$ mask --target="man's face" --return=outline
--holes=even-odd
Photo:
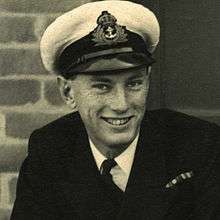
[[[146,98],[148,94],[149,86],[149,74],[147,74],[147,68],[145,67],[134,70],[127,70],[121,73],[97,75],[89,75],[79,74],[75,79],[70,82],[70,87],[73,92],[78,111],[85,125],[88,134],[94,144],[111,148],[119,146],[125,146],[130,144],[134,139],[138,133],[145,111]]]

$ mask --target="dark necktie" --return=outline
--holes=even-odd
[[[107,196],[106,195],[106,199],[110,200],[114,206],[114,211],[116,215],[119,211],[120,211],[124,195],[123,191],[113,182],[111,172],[110,174],[111,169],[117,165],[117,164],[114,159],[107,159],[103,161],[103,162],[100,169],[101,175],[103,182],[105,191]],[[110,218],[107,219],[117,219],[114,217]]]
[[[105,160],[104,160],[102,164],[100,169],[101,175],[105,176],[106,175],[108,176],[109,175],[111,176],[110,172],[113,167],[117,165],[117,164],[114,159],[107,159]]]
[[[109,187],[113,190],[116,191],[114,190],[118,191],[118,189],[121,193],[122,192],[114,182],[112,178],[112,176],[110,172],[112,168],[116,166],[117,164],[114,159],[108,159],[104,160],[101,166],[100,170],[102,178],[108,187]]]

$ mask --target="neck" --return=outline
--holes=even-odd
[[[109,147],[105,146],[101,146],[98,144],[94,142],[93,142],[95,146],[101,153],[102,154],[107,158],[114,158],[121,154],[122,152],[126,150],[129,145],[129,144],[123,146],[119,145],[121,146],[115,146]]]
[[[135,138],[130,142],[128,143],[120,144],[109,146],[103,145],[103,143],[100,143],[92,138],[91,136],[90,139],[92,143],[95,147],[101,154],[107,158],[112,159],[110,158],[114,158],[118,156],[122,153],[134,142],[137,137],[138,139],[139,134],[137,134]]]

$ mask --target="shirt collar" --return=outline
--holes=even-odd
[[[120,168],[129,176],[133,162],[136,149],[139,134],[138,134],[131,144],[127,147],[128,148],[115,158],[114,158]],[[99,170],[100,170],[101,165],[103,162],[103,161],[107,159],[95,146],[89,137],[89,141],[93,156],[94,156],[96,164]]]

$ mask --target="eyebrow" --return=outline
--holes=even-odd
[[[139,73],[137,73],[137,74],[128,78],[128,80],[132,80],[137,79],[144,77],[143,74]]]
[[[109,79],[108,76],[104,76],[102,75],[100,76],[96,75],[94,76],[93,76],[90,78],[91,82],[101,82],[106,83],[110,83],[114,80]],[[134,74],[136,75],[133,75],[129,77],[128,77],[126,81],[137,79],[144,77],[142,73],[138,72],[136,73]]]
[[[110,83],[113,81],[103,76],[93,76],[93,78],[92,76],[90,80],[93,82],[97,82]]]

